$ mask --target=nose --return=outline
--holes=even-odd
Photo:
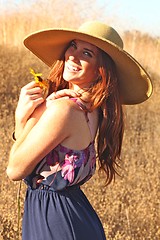
[[[76,58],[73,54],[71,56],[70,54],[68,58],[70,59],[68,60],[74,61]]]
[[[72,54],[68,56],[68,60],[69,60],[75,63],[79,64],[79,60],[80,61],[77,54],[76,53],[72,53]]]

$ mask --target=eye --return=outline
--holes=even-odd
[[[69,47],[73,47],[75,50],[77,47],[77,46],[75,42],[73,41],[72,40],[69,46]]]
[[[92,57],[92,54],[88,51],[84,51],[83,54],[89,57]]]

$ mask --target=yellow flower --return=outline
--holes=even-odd
[[[43,89],[42,94],[44,99],[47,97],[49,89],[49,84],[48,80],[45,80],[41,78],[42,74],[43,73],[35,73],[33,69],[31,68],[30,67],[30,72],[34,77],[35,82],[39,84],[39,87]]]

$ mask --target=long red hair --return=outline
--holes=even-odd
[[[101,77],[95,82],[89,90],[91,99],[90,97],[91,106],[90,111],[92,111],[97,108],[99,109],[99,123],[97,137],[97,151],[100,170],[104,170],[106,174],[106,184],[108,184],[114,179],[117,172],[118,161],[120,160],[121,150],[123,137],[124,127],[123,109],[120,101],[120,97],[118,89],[118,80],[116,72],[116,67],[114,62],[109,55],[104,52],[100,49],[99,69],[99,73]],[[49,80],[51,81],[51,85],[50,92],[61,90],[60,89],[68,88],[69,84],[63,78],[64,60],[57,60],[53,66],[50,73]]]

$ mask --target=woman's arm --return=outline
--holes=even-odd
[[[72,106],[65,100],[61,99],[55,101],[45,110],[40,118],[36,124],[32,126],[35,120],[36,116],[31,117],[26,124],[24,128],[22,133],[14,144],[11,150],[9,159],[9,163],[7,169],[7,173],[10,179],[14,180],[18,180],[22,179],[32,172],[36,165],[54,148],[66,138],[70,137],[71,131],[71,123],[74,118],[73,116],[74,112],[70,106]]]

